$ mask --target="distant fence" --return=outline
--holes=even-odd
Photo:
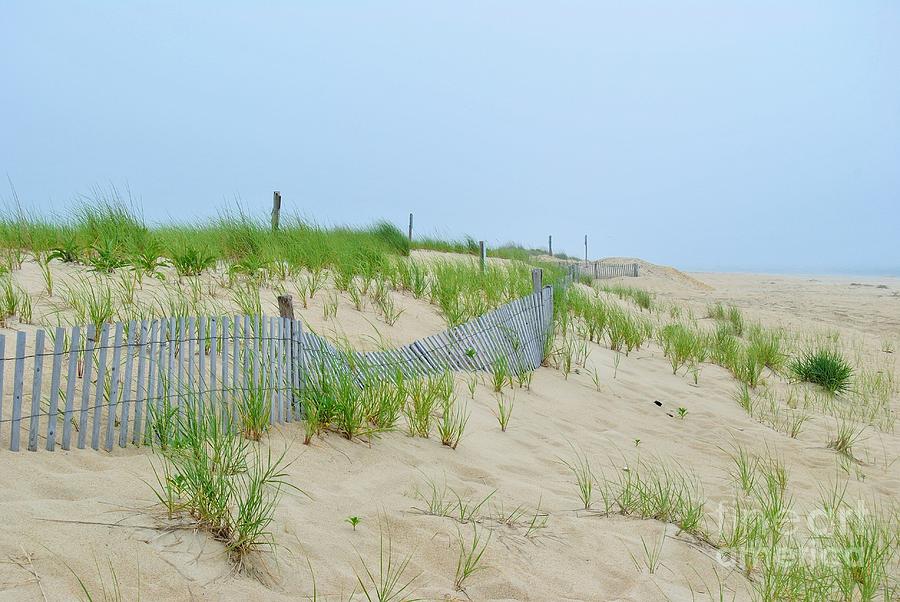
[[[593,279],[605,279],[617,277],[639,277],[639,266],[637,263],[621,264],[616,264],[596,262],[583,262],[575,264],[562,264],[569,267],[576,276],[587,276]]]
[[[299,320],[258,316],[172,318],[103,325],[99,330],[94,326],[39,330],[31,337],[20,331],[11,341],[0,334],[0,446],[8,434],[10,450],[18,451],[24,439],[28,450],[78,447],[111,450],[115,445],[144,444],[151,436],[149,414],[162,411],[184,412],[187,407],[237,416],[237,401],[245,394],[266,396],[272,424],[293,421],[301,416],[295,395],[307,378],[325,371],[351,371],[361,385],[367,377],[392,378],[398,371],[411,378],[444,371],[485,370],[498,358],[505,358],[512,370],[535,370],[543,360],[544,338],[552,324],[553,302],[552,287],[545,287],[461,325],[395,349],[372,352],[342,352],[321,337],[305,330]]]

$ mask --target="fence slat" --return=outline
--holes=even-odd
[[[239,386],[239,376],[240,372],[239,368],[241,360],[240,351],[241,353],[241,341],[239,336],[242,332],[242,323],[239,317],[235,316],[232,324],[233,330],[232,336],[233,352],[232,363],[233,377],[231,383],[231,390],[236,391],[231,396],[232,420],[237,422],[237,403],[236,392]],[[246,376],[246,369],[244,373]]]
[[[3,412],[4,390],[4,379],[6,367],[5,346],[5,335],[0,334],[0,425],[3,425]]]
[[[126,365],[122,385],[122,398],[120,418],[119,446],[124,448],[127,443],[127,434],[131,413],[131,407],[135,400],[135,395],[132,388],[133,364],[135,347],[142,357],[143,349],[142,345],[144,338],[143,332],[144,322],[139,325],[132,319],[128,327],[125,349],[126,357]],[[133,339],[134,345],[130,344]]]
[[[109,399],[107,405],[107,422],[105,448],[107,451],[111,451],[114,443],[114,438],[116,414],[116,409],[120,388],[119,370],[120,366],[122,349],[124,324],[120,322],[116,324],[113,348],[113,359],[109,370],[110,380]]]
[[[146,399],[144,405],[139,404],[136,409],[135,422],[132,440],[135,445],[142,445],[146,440],[144,431],[149,431],[157,406],[157,398],[161,396],[161,390],[157,389],[159,365],[158,356],[162,348],[161,341],[164,330],[164,322],[157,320],[153,320],[150,325],[147,386],[146,384]],[[146,416],[146,428],[142,422],[144,412]]]
[[[284,349],[283,340],[283,318],[273,318],[275,334],[273,344],[275,350],[273,359],[275,372],[276,401],[277,423],[284,423],[284,411],[283,404],[284,396],[283,373],[283,353]]]
[[[278,321],[278,355],[277,353],[279,376],[279,398],[278,402],[279,412],[279,422],[282,423],[286,422],[287,416],[287,410],[285,402],[289,397],[289,389],[286,383],[288,346],[285,333],[289,333],[289,329],[286,318],[281,317],[277,319]]]
[[[155,322],[148,326],[146,318],[141,321],[140,331],[139,352],[135,406],[134,411],[134,423],[132,431],[132,443],[136,445],[140,443],[139,438],[142,428],[143,409],[146,402],[148,383],[145,381],[147,364],[152,356],[152,345],[149,341],[153,340],[152,326]],[[120,446],[124,447],[126,442],[120,441]],[[127,439],[127,428],[126,430],[126,441]]]
[[[479,338],[484,341],[486,346],[490,351],[490,360],[492,364],[495,361],[502,355],[501,346],[496,334],[495,327],[495,322],[493,314],[487,314],[478,317],[480,328]]]
[[[154,379],[156,383],[156,393],[152,403],[156,417],[160,415],[164,412],[168,412],[172,407],[170,394],[171,386],[171,377],[166,378],[163,370],[167,357],[165,334],[167,327],[167,322],[161,321],[159,327],[159,342],[157,354],[157,369]],[[150,410],[148,409],[147,428],[148,436],[154,437],[151,431],[156,418],[149,415]]]
[[[81,355],[80,351],[81,341],[80,335],[81,331],[80,327],[76,326],[72,329],[70,344],[69,360],[67,369],[66,396],[62,440],[62,447],[65,451],[70,449],[72,423],[74,419],[74,404],[76,392],[76,387],[78,367],[78,360]]]
[[[210,324],[208,336],[209,340],[209,364],[208,385],[206,385],[207,395],[210,407],[210,412],[215,412],[218,407],[219,397],[217,390],[218,385],[217,381],[218,359],[218,318],[214,318],[210,320]]]
[[[49,413],[48,417],[46,450],[50,451],[54,451],[56,442],[56,427],[58,412],[62,359],[66,335],[65,329],[61,327],[56,327],[53,355],[53,364],[51,376]]]
[[[242,351],[243,377],[242,391],[249,391],[250,379],[250,362],[251,348],[249,336],[251,331],[250,326],[250,316],[244,316],[243,319],[241,343],[243,347]],[[236,387],[237,381],[234,382]]]
[[[97,335],[96,329],[96,325],[89,325],[87,331],[85,343],[85,351],[82,357],[82,380],[81,403],[79,419],[77,447],[82,450],[86,444],[88,424],[91,383],[94,361],[93,361]]]
[[[18,332],[16,339],[15,361],[13,381],[12,413],[10,443],[10,451],[19,451],[22,396],[23,398],[26,336],[24,332]]]
[[[263,386],[266,391],[265,399],[269,402],[269,421],[270,425],[275,424],[276,416],[275,376],[274,347],[275,339],[274,332],[274,319],[267,319],[260,317],[261,327],[261,342],[262,364],[260,368],[261,379],[263,379]]]
[[[106,380],[106,362],[109,339],[109,324],[104,324],[101,330],[101,334],[95,391],[93,397],[93,417],[91,439],[91,447],[96,450],[99,449],[99,442],[100,438],[102,402],[104,395]]]
[[[35,347],[32,379],[31,408],[31,412],[29,418],[29,427],[28,450],[33,451],[37,450],[39,423],[41,412],[42,379],[44,352],[45,331],[42,329],[35,332]]]
[[[460,340],[460,346],[464,355],[465,355],[471,369],[475,370],[479,370],[483,368],[483,359],[481,355],[481,351],[476,344],[474,326],[470,321],[457,327],[457,331],[462,333]]]
[[[287,389],[285,407],[285,418],[286,422],[293,422],[293,417],[294,396],[296,391],[294,376],[295,372],[294,358],[295,340],[293,322],[290,318],[283,319],[284,336],[286,340],[285,369],[285,385]]]
[[[167,372],[160,372],[160,380],[164,383],[167,388],[167,395],[169,408],[177,408],[178,406],[176,394],[178,394],[177,388],[179,383],[176,377],[176,356],[178,344],[177,339],[178,333],[177,322],[177,318],[171,318],[169,322],[168,355],[168,368]]]
[[[197,334],[195,317],[191,316],[187,321],[188,325],[187,336],[187,364],[186,368],[187,378],[186,390],[184,388],[186,411],[195,411],[203,409],[194,407],[198,402],[196,379],[194,372],[194,368],[196,349],[196,342]]]
[[[221,323],[222,353],[221,364],[221,379],[219,397],[219,401],[222,411],[222,418],[226,421],[229,416],[228,411],[228,397],[227,393],[229,384],[228,380],[229,368],[229,350],[231,346],[229,339],[229,332],[233,338],[233,327],[228,316],[223,316]]]
[[[197,360],[198,381],[196,385],[198,389],[198,399],[201,406],[201,413],[205,412],[205,408],[206,404],[204,400],[208,401],[211,407],[212,402],[209,390],[206,370],[207,319],[202,317],[198,318],[197,332],[198,344],[197,349],[198,353]]]

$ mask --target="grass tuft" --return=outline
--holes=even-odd
[[[849,363],[840,352],[834,349],[823,348],[812,351],[808,351],[799,357],[795,358],[790,365],[790,369],[797,378],[804,381],[819,385],[832,394],[842,394],[849,391],[853,370]]]

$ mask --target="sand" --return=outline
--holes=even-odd
[[[0,452],[0,515],[0,600],[66,600],[83,598],[75,573],[97,597],[103,580],[109,589],[111,565],[125,599],[161,600],[296,600],[313,596],[313,570],[318,597],[331,600],[348,599],[365,567],[378,574],[379,534],[390,532],[395,561],[408,557],[414,597],[431,600],[718,600],[720,585],[728,598],[750,599],[750,587],[744,575],[716,562],[716,550],[661,522],[581,511],[573,478],[560,459],[571,460],[573,445],[589,455],[597,471],[620,471],[638,460],[675,463],[700,479],[710,514],[733,497],[728,449],[735,444],[781,456],[789,472],[789,487],[799,511],[812,506],[822,485],[847,478],[849,496],[888,502],[900,494],[900,435],[869,429],[856,454],[863,460],[850,476],[842,474],[837,454],[826,446],[834,419],[814,415],[795,440],[749,417],[733,399],[735,381],[724,368],[704,364],[697,387],[689,376],[675,375],[654,343],[620,360],[607,348],[592,344],[587,366],[598,369],[602,383],[598,392],[585,369],[566,378],[558,370],[543,367],[535,373],[530,391],[518,390],[508,432],[501,432],[492,411],[496,402],[485,385],[478,386],[465,435],[457,450],[400,432],[387,433],[369,443],[349,442],[333,434],[303,446],[301,425],[292,424],[272,432],[263,443],[291,459],[287,480],[308,494],[287,493],[279,504],[272,530],[278,545],[275,554],[254,554],[243,571],[235,571],[217,542],[186,524],[178,528],[160,513],[150,488],[152,455],[149,450]],[[900,280],[725,274],[681,274],[647,265],[638,279],[621,279],[624,284],[643,286],[703,317],[706,305],[718,299],[741,307],[749,318],[796,329],[837,330],[882,365],[895,366],[883,343],[900,344]],[[481,512],[494,515],[523,505],[527,522],[538,505],[547,515],[547,526],[529,537],[523,525],[506,526],[485,520],[479,532],[492,535],[480,571],[469,577],[463,593],[454,589],[459,534],[470,541],[473,526],[423,513],[414,492],[430,478],[476,500],[495,492]],[[337,320],[323,320],[320,298],[299,313],[323,334],[343,333],[357,346],[373,348],[376,328],[390,344],[404,343],[445,328],[442,317],[426,302],[395,294],[405,311],[396,325],[389,328],[370,307],[358,313],[343,294]],[[15,280],[36,294],[42,289],[38,268],[27,262]],[[651,574],[644,564],[643,544],[656,545],[663,541],[659,567]],[[38,301],[34,314],[43,319],[52,303]],[[353,514],[363,519],[355,531],[344,519]],[[469,397],[462,376],[456,386],[460,399]],[[679,406],[688,409],[683,421],[673,414]],[[53,264],[62,279],[71,267]]]

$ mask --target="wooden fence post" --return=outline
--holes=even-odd
[[[289,319],[293,321],[294,319],[294,312],[292,298],[293,297],[289,294],[278,295],[277,299],[279,308],[279,313],[280,317]]]
[[[479,241],[480,251],[480,266],[482,273],[485,271],[486,259],[486,251],[485,242],[483,241]]]
[[[294,330],[295,320],[295,316],[291,294],[282,294],[277,297],[282,327],[280,344],[282,349],[286,340],[291,346],[297,335]],[[293,387],[290,387],[286,395],[286,402],[289,408],[292,408],[295,402]],[[297,361],[290,353],[291,361]],[[289,370],[293,371],[294,367],[290,365]],[[290,410],[288,410],[288,416],[290,416]]]
[[[543,290],[542,275],[542,269],[538,268],[532,270],[532,274],[533,292],[537,293]]]
[[[409,215],[408,235],[408,239],[411,243],[412,242],[413,236],[413,214],[412,211]]]
[[[273,198],[273,206],[271,214],[271,220],[272,230],[278,230],[280,221],[281,197],[280,191],[274,191]]]

